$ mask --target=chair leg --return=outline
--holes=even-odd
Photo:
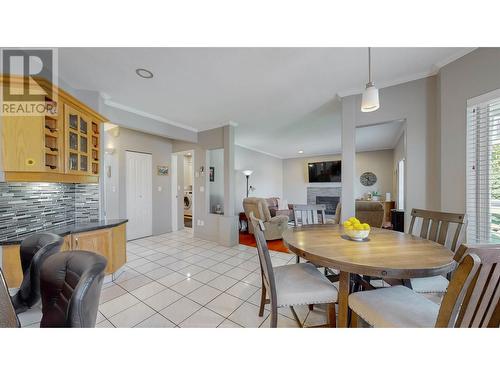
[[[273,306],[271,309],[270,320],[270,328],[277,328],[277,317],[278,319],[277,307]]]
[[[328,304],[327,305],[327,322],[329,327],[334,328],[336,327],[336,316],[335,305],[334,303],[330,303]]]
[[[262,317],[263,315],[264,310],[266,302],[266,289],[263,283],[262,285],[262,289],[260,306],[259,313],[259,317]]]
[[[300,258],[297,254],[296,259],[296,263],[300,263]]]
[[[358,316],[355,312],[351,310],[351,322],[350,327],[353,328],[358,328]]]

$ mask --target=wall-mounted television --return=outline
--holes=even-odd
[[[308,163],[308,169],[309,183],[332,182],[341,182],[341,161],[327,161],[321,162]]]

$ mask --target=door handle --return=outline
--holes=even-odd
[[[78,237],[76,237],[75,240],[76,250],[78,250]]]

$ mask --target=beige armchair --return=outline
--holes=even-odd
[[[263,221],[265,228],[264,234],[266,240],[270,240],[281,239],[283,232],[288,228],[288,216],[280,215],[271,218],[271,216],[266,199],[252,197],[243,199],[243,207],[247,218],[250,218],[250,213],[253,213],[256,218]],[[249,224],[249,232],[253,234],[253,226]]]

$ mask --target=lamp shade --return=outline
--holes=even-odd
[[[366,88],[362,95],[361,112],[370,112],[375,111],[380,108],[379,101],[379,93],[377,88],[370,82],[366,87]]]
[[[245,170],[241,172],[246,176],[250,176],[253,172],[252,170]]]

